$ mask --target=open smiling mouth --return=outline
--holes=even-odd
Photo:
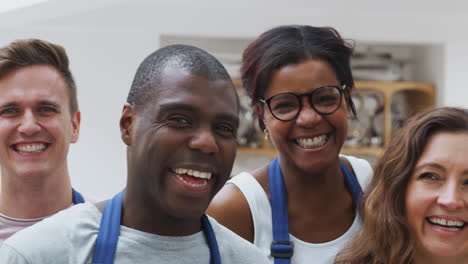
[[[449,231],[459,231],[466,227],[467,223],[462,221],[452,220],[446,220],[441,218],[433,217],[427,217],[426,219],[430,224],[438,227],[439,228]]]
[[[50,144],[46,143],[34,143],[30,144],[15,144],[11,147],[17,152],[24,153],[39,153],[44,151],[48,148]]]
[[[204,172],[190,169],[180,168],[175,168],[177,169],[173,169],[173,171],[176,175],[176,176],[179,180],[192,187],[200,187],[204,186],[208,184],[208,182],[211,178],[212,173],[210,172]]]
[[[296,144],[305,149],[311,149],[318,148],[326,144],[329,138],[329,135],[325,134],[322,135],[310,138],[303,138],[297,139],[295,140]]]

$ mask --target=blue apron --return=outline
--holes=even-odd
[[[93,264],[113,264],[120,230],[122,210],[122,202],[124,190],[116,195],[113,199],[107,202],[103,211],[103,215],[101,221],[93,257]],[[210,251],[210,264],[221,264],[221,259],[215,233],[205,213],[202,217],[202,228],[207,239]]]
[[[72,187],[72,198],[73,204],[77,204],[84,203],[85,201],[82,195],[74,189]]]
[[[268,168],[269,187],[272,211],[272,219],[273,239],[270,250],[275,264],[289,264],[294,252],[294,244],[289,238],[288,212],[286,191],[283,177],[278,158],[275,158],[270,164]],[[353,203],[355,207],[359,204],[360,199],[362,195],[362,190],[357,179],[344,163],[340,161],[341,170],[344,176],[346,186],[352,195]]]

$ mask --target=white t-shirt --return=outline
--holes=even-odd
[[[260,184],[251,174],[245,172],[231,178],[228,183],[236,185],[241,191],[248,202],[253,220],[254,228],[254,244],[273,262],[273,258],[270,254],[270,248],[273,238],[272,229],[271,206],[267,196]],[[291,260],[292,264],[307,264],[311,263],[318,264],[327,264],[332,263],[337,253],[346,246],[346,244],[361,227],[361,222],[357,213],[356,216],[350,228],[343,234],[339,237],[331,241],[324,243],[309,243],[301,240],[290,234],[290,238],[294,245],[294,253]],[[366,160],[360,159],[350,156],[340,155],[347,159],[351,165],[362,188],[364,190],[372,177],[373,171],[370,165]]]
[[[93,255],[102,214],[93,204],[85,203],[72,207],[17,233],[7,240],[0,249],[0,263],[31,264],[61,264],[68,263],[72,264],[91,263]],[[175,263],[180,264],[209,263],[209,248],[203,231],[187,236],[171,237],[152,234],[121,226],[114,264],[155,263]],[[208,217],[216,236],[223,264],[241,264],[250,263],[269,264],[268,259],[254,246],[221,225],[215,219]]]

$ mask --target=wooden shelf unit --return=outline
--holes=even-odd
[[[382,94],[384,102],[383,143],[383,147],[346,147],[342,148],[342,153],[347,154],[379,157],[388,145],[392,136],[392,122],[393,118],[391,109],[393,96],[400,92],[405,92],[411,109],[410,116],[420,111],[435,105],[435,89],[434,85],[430,83],[411,82],[363,81],[356,81],[356,91],[363,90],[376,91]]]

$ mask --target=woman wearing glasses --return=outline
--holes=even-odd
[[[370,180],[372,169],[366,161],[352,157],[338,156],[347,133],[347,117],[355,114],[350,95],[354,83],[350,67],[351,48],[334,29],[292,25],[274,28],[262,34],[244,50],[241,72],[243,84],[250,96],[261,126],[278,152],[278,157],[269,164],[259,168],[252,173],[242,173],[234,177],[218,194],[207,211],[220,222],[241,236],[255,244],[276,263],[331,263],[338,252],[361,226],[355,209],[365,184]]]

